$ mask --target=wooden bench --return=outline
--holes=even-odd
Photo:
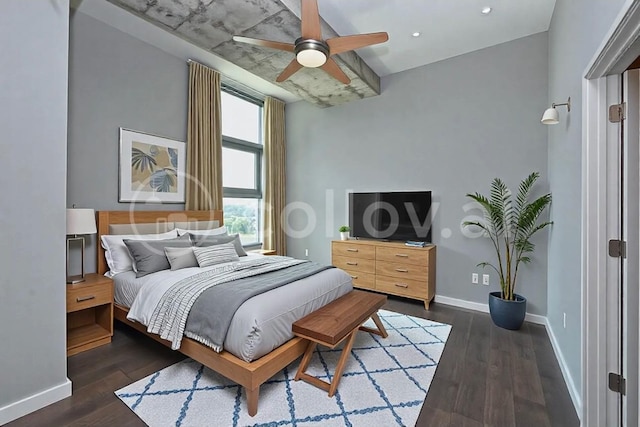
[[[294,323],[292,329],[294,335],[307,339],[309,342],[295,377],[296,382],[301,379],[328,392],[330,398],[334,395],[343,372],[346,361],[350,353],[358,330],[362,330],[379,335],[386,339],[388,335],[385,328],[377,314],[378,310],[385,304],[387,297],[383,295],[354,290]],[[324,381],[305,373],[317,344],[326,346],[333,349],[346,339],[347,340],[343,349],[332,380],[330,384]],[[362,326],[370,317],[378,328],[376,329]]]

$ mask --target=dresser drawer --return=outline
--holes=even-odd
[[[429,255],[428,250],[423,249],[407,248],[385,247],[376,247],[376,259],[379,261],[386,261],[396,263],[404,263],[422,265],[427,265]]]
[[[369,273],[375,273],[375,261],[372,259],[363,259],[348,257],[338,256],[334,256],[332,260],[333,265],[344,270],[348,270]]]
[[[353,285],[354,287],[359,288],[369,289],[371,290],[375,289],[375,275],[370,273],[366,273],[352,270],[344,269],[352,277]]]
[[[401,279],[406,279],[422,281],[428,281],[428,269],[426,265],[420,265],[397,262],[393,263],[384,261],[376,261],[376,274],[379,275],[388,276]]]
[[[375,259],[375,247],[371,245],[359,244],[355,244],[347,242],[337,242],[333,241],[332,244],[332,256],[340,256],[360,258],[369,259]]]
[[[67,292],[67,312],[71,312],[99,305],[111,303],[113,299],[112,292],[112,284],[98,284],[94,286],[86,286],[76,289],[69,289]]]
[[[413,297],[423,299],[427,297],[427,282],[407,279],[399,279],[391,277],[382,276],[376,275],[376,290],[382,292],[403,296]]]

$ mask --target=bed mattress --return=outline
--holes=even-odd
[[[297,320],[325,305],[352,290],[352,279],[345,271],[336,268],[332,268],[253,297],[249,299],[239,307],[232,320],[224,344],[225,350],[248,362],[256,359],[270,352],[292,338],[291,325]],[[136,278],[133,271],[117,274],[114,278],[116,303],[130,308],[139,290],[144,286],[167,281],[175,282],[202,270],[198,268],[187,268],[175,271],[167,270]],[[141,319],[143,324],[145,319]]]

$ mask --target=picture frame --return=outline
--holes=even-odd
[[[185,203],[186,152],[186,143],[168,138],[128,129],[120,128],[119,169],[119,202],[150,203]]]

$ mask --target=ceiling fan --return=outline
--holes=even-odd
[[[275,80],[282,83],[303,67],[314,68],[319,67],[344,84],[350,84],[350,79],[330,56],[388,41],[388,36],[387,32],[382,32],[336,37],[325,40],[322,37],[317,0],[301,0],[301,36],[293,44],[238,36],[233,37],[234,41],[291,52],[297,55]]]

